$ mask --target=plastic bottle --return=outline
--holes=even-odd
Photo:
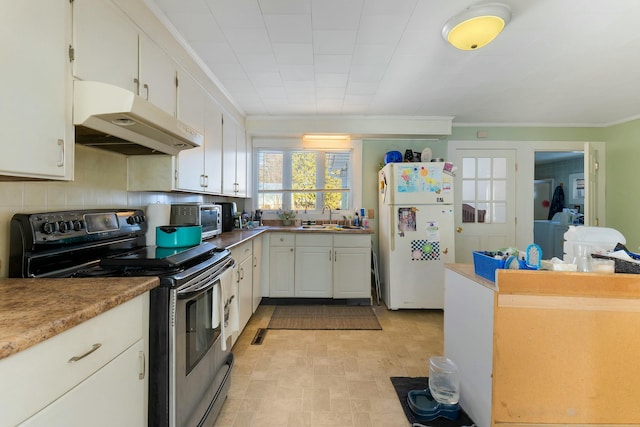
[[[440,403],[451,404],[457,404],[460,396],[460,381],[457,366],[452,360],[446,357],[431,357],[429,369],[429,389],[433,398]]]
[[[352,224],[356,227],[358,227],[360,225],[359,216],[358,212],[356,212],[354,218],[354,224]]]

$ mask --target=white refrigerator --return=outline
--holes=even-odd
[[[444,263],[455,263],[454,236],[453,188],[453,164],[445,162],[432,162],[428,163],[389,163],[379,171],[379,265],[381,285],[381,296],[389,309],[436,309],[444,307]]]

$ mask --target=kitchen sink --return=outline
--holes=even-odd
[[[337,224],[313,224],[311,225],[302,225],[301,227],[304,229],[320,229],[335,228],[340,226]]]

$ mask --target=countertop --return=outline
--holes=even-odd
[[[479,284],[495,291],[499,290],[498,289],[495,283],[478,275],[475,274],[474,264],[466,264],[456,263],[454,264],[446,264],[445,267],[450,270],[455,272],[465,277],[478,283]]]
[[[8,278],[0,279],[0,360],[56,335],[158,286],[160,280],[156,277],[129,277],[127,278],[90,278],[56,279],[40,278],[34,279]],[[293,226],[264,226],[251,229],[238,229],[207,240],[219,247],[232,248],[268,231],[289,232],[351,234],[373,234],[373,229],[327,229],[305,228]]]
[[[262,226],[250,229],[236,229],[230,232],[225,232],[206,241],[220,247],[232,248],[250,239],[266,232],[284,232],[307,233],[356,234],[373,234],[374,230],[370,228],[342,228],[338,229],[330,228],[307,228],[300,226],[271,226]]]
[[[0,360],[56,335],[158,286],[160,280],[156,277],[128,277],[126,278],[96,278],[50,279],[46,278],[28,279],[18,278],[0,279]]]

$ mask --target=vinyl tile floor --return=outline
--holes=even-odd
[[[251,344],[259,328],[267,328],[274,306],[260,305],[232,349],[235,359],[229,394],[214,427],[276,426],[281,427],[327,426],[336,427],[410,427],[389,378],[393,376],[425,377],[429,375],[428,361],[430,357],[443,354],[443,310],[406,310],[390,311],[382,304],[373,306],[383,330],[341,330],[337,331],[315,330],[268,330],[261,345]]]

